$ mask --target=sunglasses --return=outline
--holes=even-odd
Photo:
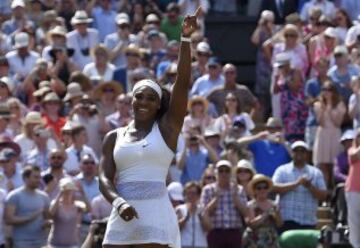
[[[215,176],[206,176],[205,179],[208,180],[215,180],[216,179]]]
[[[2,83],[0,84],[0,88],[7,88],[7,85]]]
[[[267,190],[270,188],[266,185],[258,185],[260,186],[256,186],[255,189],[259,191],[262,190]]]
[[[92,165],[96,163],[93,161],[83,161],[82,163],[85,165]]]
[[[49,158],[54,159],[61,160],[64,158],[61,156],[52,156]]]
[[[117,26],[121,29],[129,29],[130,27],[130,25],[119,25]]]
[[[341,53],[338,53],[334,54],[335,59],[336,58],[339,58],[343,56],[343,54]]]
[[[209,57],[209,54],[208,53],[198,52],[197,51],[197,55],[200,56]]]
[[[221,173],[230,173],[230,170],[228,169],[219,169],[218,172]]]
[[[284,37],[287,38],[295,38],[298,36],[295,34],[285,34]]]
[[[327,91],[331,92],[333,90],[330,88],[322,88],[322,91]]]
[[[114,89],[110,88],[104,88],[102,91],[105,93],[113,93],[114,91]]]
[[[250,171],[246,169],[238,169],[237,172],[237,174],[246,173],[250,173]]]

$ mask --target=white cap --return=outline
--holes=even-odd
[[[28,47],[29,43],[29,36],[28,34],[24,32],[20,32],[15,35],[15,43],[14,48],[16,49],[24,47]]]
[[[261,12],[261,19],[269,21],[274,21],[275,17],[273,12],[269,10],[265,10]]]
[[[13,9],[17,7],[20,7],[25,8],[25,2],[22,0],[13,0],[13,2],[11,4],[11,8]]]
[[[156,14],[150,13],[152,14],[147,15],[146,19],[146,23],[151,22],[156,22],[160,21],[160,20]]]
[[[342,45],[339,45],[335,47],[334,51],[334,55],[337,54],[339,54],[348,55],[348,51],[347,47]]]
[[[5,76],[0,78],[0,82],[4,83],[4,85],[5,83],[7,87],[10,92],[12,92],[14,88],[14,84],[10,78]]]
[[[175,201],[184,201],[183,192],[183,187],[181,183],[177,182],[171,182],[167,187],[167,189],[171,199]]]
[[[117,25],[128,24],[130,23],[130,19],[127,13],[122,13],[124,12],[120,13],[116,16],[115,20]]]
[[[300,140],[296,141],[293,143],[292,142],[291,149],[292,150],[293,150],[297,148],[301,147],[307,150],[309,150],[309,149],[308,145],[303,141]]]
[[[340,142],[342,142],[346,140],[353,140],[356,136],[356,134],[354,130],[353,129],[349,129],[347,130],[343,133],[341,137]]]
[[[217,162],[215,167],[217,168],[215,169],[221,168],[219,167],[225,166],[229,168],[233,168],[232,167],[231,163],[227,160],[221,160]]]
[[[284,53],[280,53],[275,56],[275,60],[274,67],[279,67],[286,64],[290,63],[291,59],[291,57],[289,53],[287,52],[282,52]]]
[[[211,51],[210,47],[208,43],[203,41],[204,42],[200,42],[197,44],[196,51],[206,53],[210,53]]]
[[[335,28],[331,27],[329,27],[324,31],[324,35],[332,38],[337,38],[338,36],[338,34]]]

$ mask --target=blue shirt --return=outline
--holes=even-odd
[[[286,147],[282,144],[269,141],[270,140],[262,140],[256,141],[248,145],[249,150],[253,153],[255,167],[257,172],[265,175],[271,177],[276,169],[281,165],[290,162],[291,158]]]
[[[321,91],[321,84],[318,78],[311,78],[306,82],[305,89],[305,97],[317,98],[320,95]],[[306,123],[307,126],[317,126],[317,123],[315,113],[313,107],[310,107],[308,117]]]
[[[198,95],[205,97],[215,88],[221,86],[223,86],[225,81],[223,76],[221,75],[216,79],[215,80],[211,80],[209,76],[209,74],[206,74],[197,79],[192,87],[191,92],[190,91],[191,96]]]
[[[337,65],[332,66],[328,71],[328,75],[332,82],[334,82],[335,86],[336,86],[338,91],[341,95],[346,103],[348,103],[349,98],[352,93],[352,90],[350,86],[351,78],[352,76],[356,76],[360,74],[360,72],[359,67],[351,64],[348,64],[348,73],[343,75],[339,74]]]
[[[206,149],[200,148],[199,148],[198,152],[194,153],[188,150],[186,155],[185,162],[185,166],[182,172],[180,180],[183,185],[184,185],[188,182],[193,180],[198,181],[200,180],[203,173],[207,167],[208,165],[208,153]]]
[[[93,27],[97,29],[99,33],[99,37],[101,42],[103,42],[106,36],[115,32],[116,32],[117,29],[115,21],[116,16],[116,12],[112,10],[104,10],[103,8],[99,7],[95,7],[92,12],[92,17],[94,18]]]
[[[317,225],[317,217],[318,201],[306,187],[301,185],[291,191],[280,195],[280,212],[284,221],[294,221],[302,225]],[[272,179],[275,184],[282,184],[296,182],[300,177],[305,176],[310,179],[313,186],[322,190],[327,190],[322,172],[314,166],[308,165],[300,169],[294,166],[293,162],[281,166],[276,170]]]

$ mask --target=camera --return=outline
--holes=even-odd
[[[85,56],[89,56],[90,52],[90,49],[88,48],[83,48],[85,49],[81,49],[81,53]]]

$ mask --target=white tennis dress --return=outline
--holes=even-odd
[[[168,147],[163,138],[156,122],[155,122],[150,133],[143,139],[139,141],[129,143],[124,141],[125,128],[119,128],[117,132],[117,138],[115,144],[113,153],[118,181],[117,189],[119,193],[128,203],[134,207],[138,214],[139,219],[135,218],[126,223],[119,215],[117,211],[113,209],[110,215],[104,239],[103,244],[122,245],[156,243],[166,245],[173,248],[180,248],[180,234],[176,215],[169,198],[167,191],[165,182],[169,167],[174,155],[173,151]]]

